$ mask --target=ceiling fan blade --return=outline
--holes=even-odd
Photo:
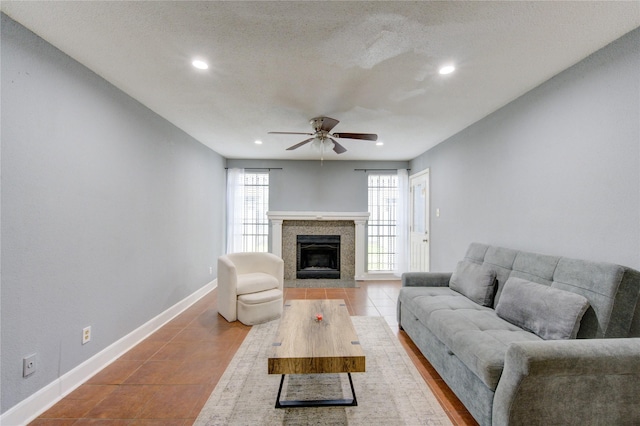
[[[313,135],[313,133],[304,132],[306,133],[298,132],[268,132],[268,134],[284,134],[301,135]]]
[[[329,117],[321,117],[322,121],[321,130],[328,132],[330,132],[339,122],[340,121]]]
[[[335,133],[330,136],[332,136],[338,138],[358,139],[365,140],[376,141],[378,137],[377,134],[354,133]]]
[[[333,139],[332,138],[328,138],[334,143],[333,151],[337,153],[335,154],[340,154],[346,152],[347,150],[346,148]]]
[[[306,144],[307,143],[311,142],[314,138],[310,138],[288,148],[286,149],[289,150],[294,150]]]

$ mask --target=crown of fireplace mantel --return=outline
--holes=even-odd
[[[319,212],[297,211],[267,211],[267,217],[271,220],[309,220],[340,221],[353,221],[355,222],[368,220],[369,216],[369,212]]]
[[[366,235],[365,230],[365,226],[369,216],[369,212],[321,212],[299,211],[270,211],[266,213],[271,223],[271,252],[277,256],[282,257],[282,227],[284,221],[353,221],[355,225],[355,280],[363,280],[365,275],[365,242]]]

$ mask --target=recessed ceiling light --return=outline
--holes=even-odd
[[[381,141],[377,141],[379,142],[376,142],[376,146],[382,146],[385,144]]]
[[[451,65],[447,65],[445,66],[444,66],[439,69],[439,73],[443,75],[449,74],[455,71],[455,66]]]
[[[255,140],[255,141],[254,143],[258,145],[261,145],[263,142],[260,140]]]
[[[198,69],[205,70],[209,67],[207,63],[201,60],[193,60],[192,63],[193,66]]]

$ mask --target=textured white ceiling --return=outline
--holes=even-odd
[[[306,146],[294,151],[285,150],[305,137],[266,134],[270,131],[311,131],[308,119],[323,114],[341,121],[333,131],[377,133],[385,145],[379,148],[371,141],[340,139],[349,152],[339,155],[330,152],[325,159],[358,160],[410,160],[640,25],[640,2],[591,1],[501,2],[389,2],[261,1],[257,2],[179,1],[84,1],[1,1],[2,11],[203,143],[228,158],[283,159],[317,159],[319,154]],[[189,65],[195,56],[209,61],[211,68],[200,72]],[[448,77],[437,74],[439,66],[453,62],[458,70]],[[264,142],[260,147],[253,143],[257,138]]]

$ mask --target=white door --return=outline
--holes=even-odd
[[[410,177],[411,208],[410,227],[410,271],[415,272],[429,272],[429,242],[430,238],[429,231],[429,169],[426,170]]]

